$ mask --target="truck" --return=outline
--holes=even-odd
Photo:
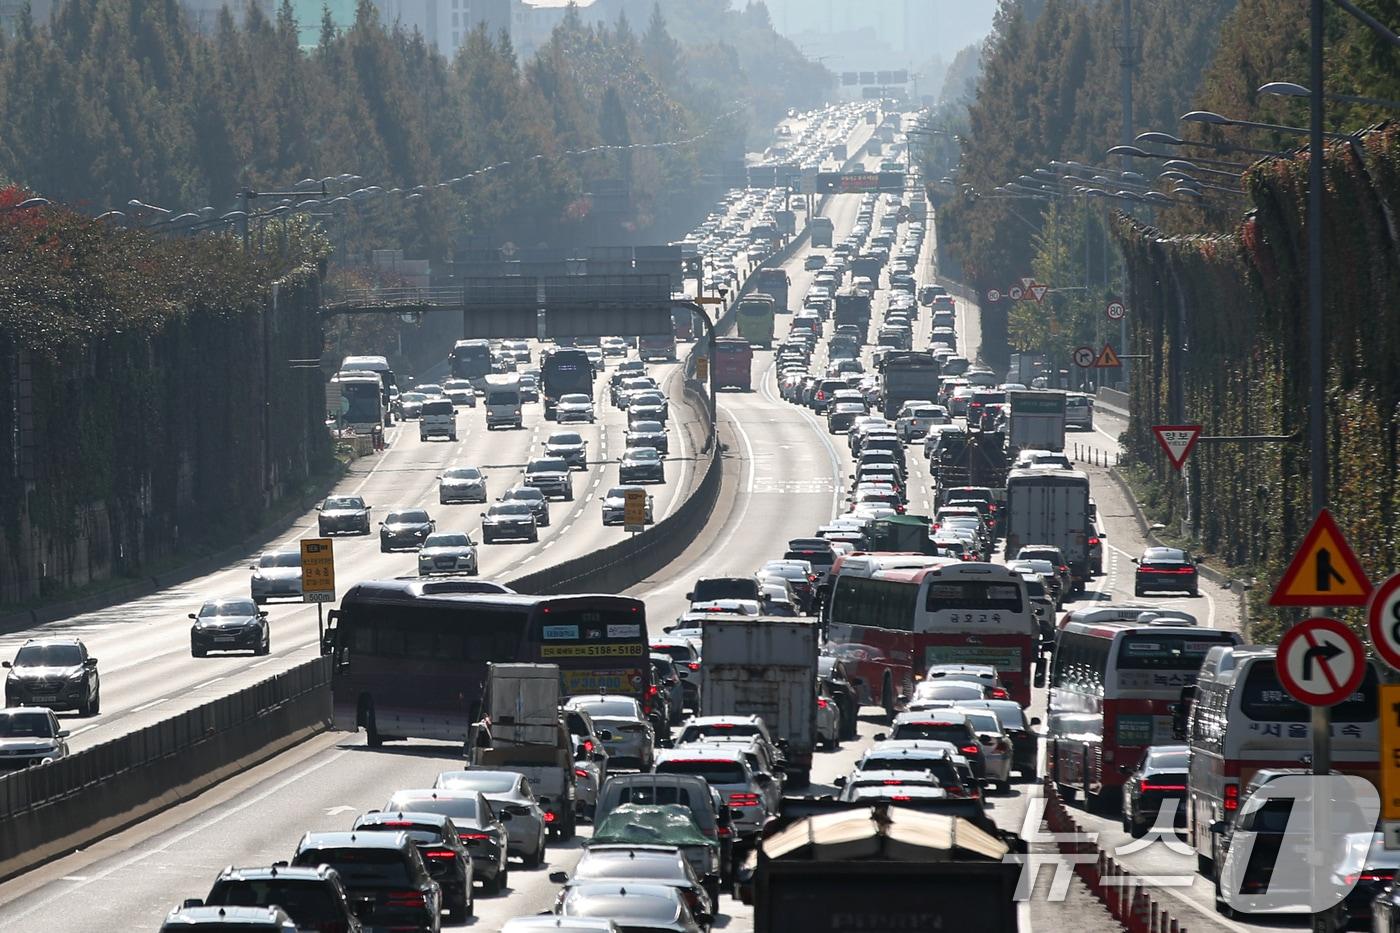
[[[541,379],[546,420],[554,420],[558,399],[565,394],[583,394],[593,398],[594,368],[584,349],[559,347],[541,354]]]
[[[764,293],[751,293],[738,301],[735,313],[738,336],[753,346],[759,346],[766,349],[771,348],[774,339],[775,317],[777,303],[773,297]]]
[[[756,292],[771,296],[775,305],[775,313],[787,313],[789,309],[788,305],[790,280],[786,272],[781,268],[761,268],[755,273],[753,279]]]
[[[525,776],[546,816],[546,825],[558,839],[572,839],[576,828],[576,782],[573,741],[560,713],[561,684],[558,664],[488,663],[481,704],[481,720],[472,727],[465,750],[469,764],[475,768],[510,771]]]
[[[1064,449],[1066,425],[1066,396],[1064,392],[1049,390],[1012,390],[1007,393],[1010,414],[1008,444],[1016,450],[1039,449],[1060,451]]]
[[[825,217],[813,217],[809,223],[811,245],[815,247],[833,247],[834,225],[832,219]]]
[[[854,286],[847,286],[838,290],[834,298],[834,323],[837,328],[844,324],[852,324],[858,326],[860,333],[860,343],[864,343],[868,337],[868,329],[871,317],[871,292]]]
[[[880,390],[883,414],[887,418],[894,419],[906,401],[925,400],[932,402],[937,398],[940,382],[941,366],[931,352],[904,350],[895,350],[887,353],[877,361],[880,372]]]
[[[325,408],[327,421],[336,421],[337,426],[357,434],[369,434],[385,423],[386,409],[382,392],[383,384],[379,375],[375,372],[363,370],[337,372],[327,383]]]
[[[1010,367],[1008,372],[1007,381],[1027,386],[1032,386],[1036,378],[1045,375],[1047,367],[1044,354],[1023,352],[1010,354]]]
[[[1058,547],[1069,568],[1076,590],[1081,589],[1090,576],[1090,547],[1088,540],[1093,531],[1089,479],[1084,472],[1070,470],[1014,469],[1006,477],[1006,505],[1004,515],[1006,534],[1006,560],[1014,559],[1022,546],[1041,545]]]
[[[485,376],[485,414],[486,426],[488,430],[501,426],[523,427],[522,404],[519,375],[513,373]]]
[[[659,360],[676,361],[676,339],[674,333],[660,334],[643,335],[639,338],[638,351],[638,357],[642,360]]]
[[[1008,472],[1008,457],[1004,433],[988,431],[950,431],[939,433],[940,444],[930,458],[929,470],[939,488],[962,486],[984,486],[994,489],[1004,488]]]
[[[816,740],[816,694],[818,645],[820,638],[817,621],[809,619],[753,617],[716,619],[707,620],[702,635],[702,695],[705,715],[758,715],[763,719],[773,740],[785,751],[788,782],[794,786],[808,785]]]

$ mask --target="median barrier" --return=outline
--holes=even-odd
[[[0,777],[0,879],[5,879],[100,840],[202,792],[221,781],[330,727],[330,658],[316,658],[253,685],[151,725],[60,759]]]

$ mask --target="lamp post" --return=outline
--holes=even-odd
[[[1308,88],[1293,82],[1274,81],[1266,83],[1257,89],[1256,93],[1290,97],[1310,97],[1311,93]],[[1362,96],[1323,92],[1323,99],[1356,104],[1396,109],[1400,109],[1400,101]]]

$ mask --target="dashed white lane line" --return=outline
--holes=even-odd
[[[165,702],[168,702],[169,698],[163,697],[132,708],[131,712],[138,713],[144,711]]]
[[[220,676],[196,685],[190,689],[197,690],[211,686],[224,680],[225,678]]]

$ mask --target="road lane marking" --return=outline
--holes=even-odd
[[[165,702],[168,702],[169,698],[167,697],[163,697],[156,700],[132,708],[130,712],[138,713],[146,710]]]
[[[220,676],[199,684],[198,684],[191,688],[193,690],[199,690],[211,686],[224,680],[224,676]]]

